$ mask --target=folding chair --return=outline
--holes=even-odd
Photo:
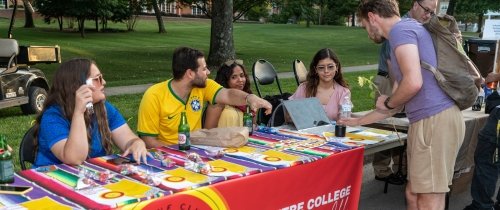
[[[252,74],[256,90],[258,95],[262,98],[262,92],[259,86],[262,85],[271,85],[276,81],[277,87],[278,85],[279,95],[270,94],[263,98],[267,100],[273,105],[273,112],[277,110],[277,108],[284,96],[279,81],[277,74],[272,64],[265,60],[259,58],[253,65],[252,70]],[[270,117],[263,114],[263,113],[260,109],[257,115],[257,123],[259,124],[261,123],[268,124]],[[280,111],[283,112],[283,108],[280,109]]]
[[[272,64],[265,60],[261,59],[260,59],[254,63],[252,69],[253,78],[256,90],[260,98],[262,95],[259,85],[268,85],[272,84],[276,80],[280,95],[283,95],[282,91],[277,74]]]
[[[308,71],[306,67],[302,61],[297,59],[295,59],[292,65],[297,85],[299,85],[303,82],[307,80],[306,79]]]
[[[35,145],[34,144],[35,135],[34,137],[34,127],[31,127],[25,134],[20,144],[19,149],[19,160],[21,165],[21,169],[24,170],[28,168],[26,164],[27,163],[31,164],[31,165],[35,163],[36,153],[34,149]]]

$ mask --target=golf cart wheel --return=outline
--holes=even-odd
[[[24,114],[32,114],[39,113],[43,110],[43,106],[45,101],[46,100],[48,95],[45,89],[35,86],[33,86],[29,88],[29,103],[27,104],[21,105],[21,108]]]

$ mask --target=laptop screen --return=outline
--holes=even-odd
[[[283,105],[290,117],[293,122],[296,129],[299,130],[330,124],[330,121],[318,99],[314,97],[311,98],[299,99],[283,101]]]

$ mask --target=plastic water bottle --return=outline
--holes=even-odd
[[[349,96],[345,96],[344,98],[339,105],[339,120],[342,119],[347,119],[351,117],[352,109],[353,105],[351,101]],[[335,126],[335,135],[338,137],[345,137],[346,131],[346,126],[338,123]]]
[[[476,101],[472,107],[472,110],[475,111],[480,111],[482,107],[483,102],[485,97],[485,93],[483,89],[481,88],[479,92],[479,94],[476,100]]]
[[[353,105],[351,101],[349,96],[345,96],[341,103],[340,102],[339,113],[339,119],[344,119],[351,118],[352,109]]]

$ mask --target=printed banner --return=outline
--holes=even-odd
[[[362,177],[363,147],[340,153],[313,162],[273,171],[256,174],[242,179],[231,180],[168,196],[142,202],[136,205],[123,207],[123,209],[228,209],[280,209],[284,210],[315,209],[330,209],[337,210],[358,209]]]

